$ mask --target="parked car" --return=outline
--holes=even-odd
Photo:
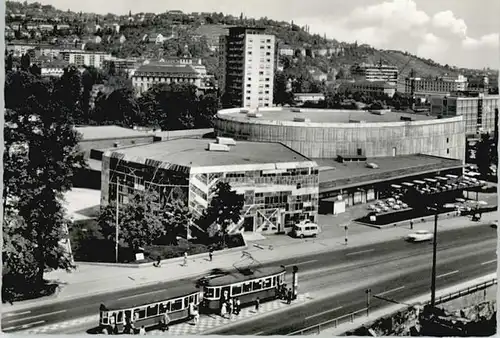
[[[408,208],[408,205],[406,203],[402,203],[401,206],[403,209]]]
[[[389,208],[386,206],[382,206],[383,211],[385,212],[389,211]]]
[[[400,205],[395,204],[391,206],[393,207],[392,208],[395,210],[400,210],[401,209]]]
[[[307,222],[303,223],[299,223],[294,226],[292,230],[292,236],[297,238],[312,237],[316,237],[319,232],[319,226],[315,224],[310,222]]]
[[[426,230],[420,230],[416,232],[408,235],[405,239],[409,242],[417,242],[428,241],[433,239],[433,234],[430,232]]]
[[[379,208],[375,208],[374,210],[376,213],[380,213],[383,211]]]
[[[491,227],[496,229],[498,225],[498,221],[496,220],[491,223]]]

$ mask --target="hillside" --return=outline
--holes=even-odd
[[[277,21],[266,18],[257,19],[244,17],[243,13],[239,18],[221,13],[198,13],[184,14],[166,12],[157,14],[149,13],[131,13],[131,17],[111,14],[103,15],[65,11],[36,3],[27,4],[19,2],[6,1],[6,24],[8,25],[14,21],[21,21],[26,25],[35,17],[43,17],[49,22],[54,22],[55,17],[71,26],[67,34],[68,38],[76,35],[86,40],[90,35],[99,35],[103,38],[100,44],[87,43],[87,49],[106,50],[119,57],[152,57],[176,55],[187,45],[194,57],[201,57],[207,66],[208,71],[218,76],[217,51],[219,35],[226,34],[229,27],[239,25],[265,27],[268,33],[275,35],[280,45],[286,44],[296,49],[305,48],[313,52],[304,58],[305,64],[317,67],[327,73],[347,69],[356,62],[376,63],[380,62],[396,66],[400,69],[403,80],[413,68],[419,77],[457,74],[457,68],[441,65],[431,60],[418,57],[404,52],[391,50],[379,50],[366,45],[349,44],[309,33],[307,28],[290,23]],[[157,32],[170,37],[163,44],[157,45],[143,41],[143,36]],[[340,47],[342,51],[331,56],[321,56],[311,57],[315,50]],[[103,27],[110,27],[114,24],[119,24],[121,28],[119,33],[111,29],[96,32],[92,26],[94,22]],[[26,14],[24,20],[12,19],[12,14]],[[40,42],[45,43],[49,42],[53,36],[43,35]],[[123,34],[128,41],[120,44],[119,37]],[[59,41],[64,41],[65,37],[60,31],[57,36]]]

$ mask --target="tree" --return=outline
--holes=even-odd
[[[6,61],[5,66],[6,72],[12,71],[13,65],[13,58],[12,53],[8,53],[8,55],[6,57]]]
[[[30,67],[31,62],[30,57],[28,54],[23,54],[21,57],[21,69],[27,71]]]
[[[180,237],[188,239],[188,231],[192,216],[188,206],[184,204],[181,200],[177,200],[176,202],[164,204],[163,209],[162,221],[164,228],[165,234],[165,238],[167,243],[177,245],[177,237]]]
[[[91,116],[92,116],[92,120],[100,124],[115,124],[123,126],[130,127],[136,124],[142,124],[146,121],[141,113],[140,108],[135,98],[133,90],[128,88],[120,88],[113,90],[108,94],[102,94],[97,97],[95,101],[95,106]]]
[[[197,223],[202,229],[207,230],[214,224],[220,226],[220,233],[223,239],[227,233],[228,226],[232,223],[236,223],[240,221],[241,213],[244,203],[244,196],[238,194],[232,190],[230,184],[225,182],[219,181],[216,186],[215,193],[210,202],[208,208],[204,210],[202,215]]]
[[[489,134],[481,134],[481,140],[477,143],[476,158],[476,163],[478,168],[478,172],[480,173],[483,178],[487,178],[490,172],[490,166],[495,163],[491,160],[495,160],[497,156],[494,152],[495,148],[493,140]]]
[[[273,98],[274,104],[279,105],[287,105],[285,104],[292,105],[294,102],[293,95],[287,88],[287,78],[283,72],[276,72],[274,77],[274,93]]]
[[[62,194],[71,188],[73,173],[86,165],[77,148],[79,134],[73,129],[68,109],[60,101],[58,96],[54,94],[53,82],[42,80],[25,71],[7,73],[5,89],[5,124],[4,135],[5,139],[4,166],[4,223],[6,215],[17,214],[25,226],[22,236],[27,242],[33,245],[36,268],[32,271],[37,275],[32,286],[39,289],[43,284],[43,274],[48,269],[69,269],[73,267],[67,252],[59,244],[64,237],[69,221],[66,217],[62,203]]]
[[[76,124],[84,122],[84,117],[81,109],[82,89],[81,72],[74,66],[69,66],[64,69],[64,73],[56,84],[54,92],[55,99],[60,101],[70,114],[72,122]]]
[[[109,65],[108,73],[110,76],[114,76],[116,71],[116,67],[114,61],[111,61]]]
[[[133,195],[129,197],[129,201],[125,204],[120,204],[118,221],[119,225],[119,240],[127,245],[131,249],[135,251],[142,247],[151,244],[165,234],[165,227],[161,220],[158,216],[159,210],[157,203],[158,199],[158,193],[151,191],[136,191]],[[98,217],[98,222],[102,235],[107,239],[111,241],[115,241],[116,227],[116,202],[108,205],[102,209]]]

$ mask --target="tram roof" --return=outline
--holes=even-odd
[[[186,283],[173,287],[152,291],[140,297],[140,292],[136,295],[134,295],[133,290],[128,298],[122,297],[121,299],[117,299],[104,304],[108,310],[119,310],[133,308],[145,305],[152,304],[166,300],[174,299],[192,294],[201,291],[192,283]]]
[[[233,271],[229,274],[213,278],[208,281],[207,286],[217,287],[224,286],[255,279],[275,275],[286,271],[285,267],[262,267],[249,270],[245,272],[237,271]]]

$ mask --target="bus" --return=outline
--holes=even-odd
[[[209,312],[220,311],[223,302],[231,298],[237,297],[240,301],[242,305],[252,303],[258,298],[264,300],[278,297],[277,291],[284,283],[286,271],[285,267],[258,267],[260,268],[231,271],[224,275],[207,279],[203,284],[203,301],[202,305],[205,310]]]
[[[136,329],[142,326],[149,327],[158,326],[163,315],[166,311],[172,322],[183,320],[189,317],[189,310],[190,304],[199,305],[202,301],[203,295],[199,288],[194,285],[187,284],[172,288],[152,292],[140,298],[132,296],[119,299],[106,304],[102,304],[100,308],[99,330],[106,328],[110,329],[115,323],[119,332],[123,332],[126,322],[131,320]]]

